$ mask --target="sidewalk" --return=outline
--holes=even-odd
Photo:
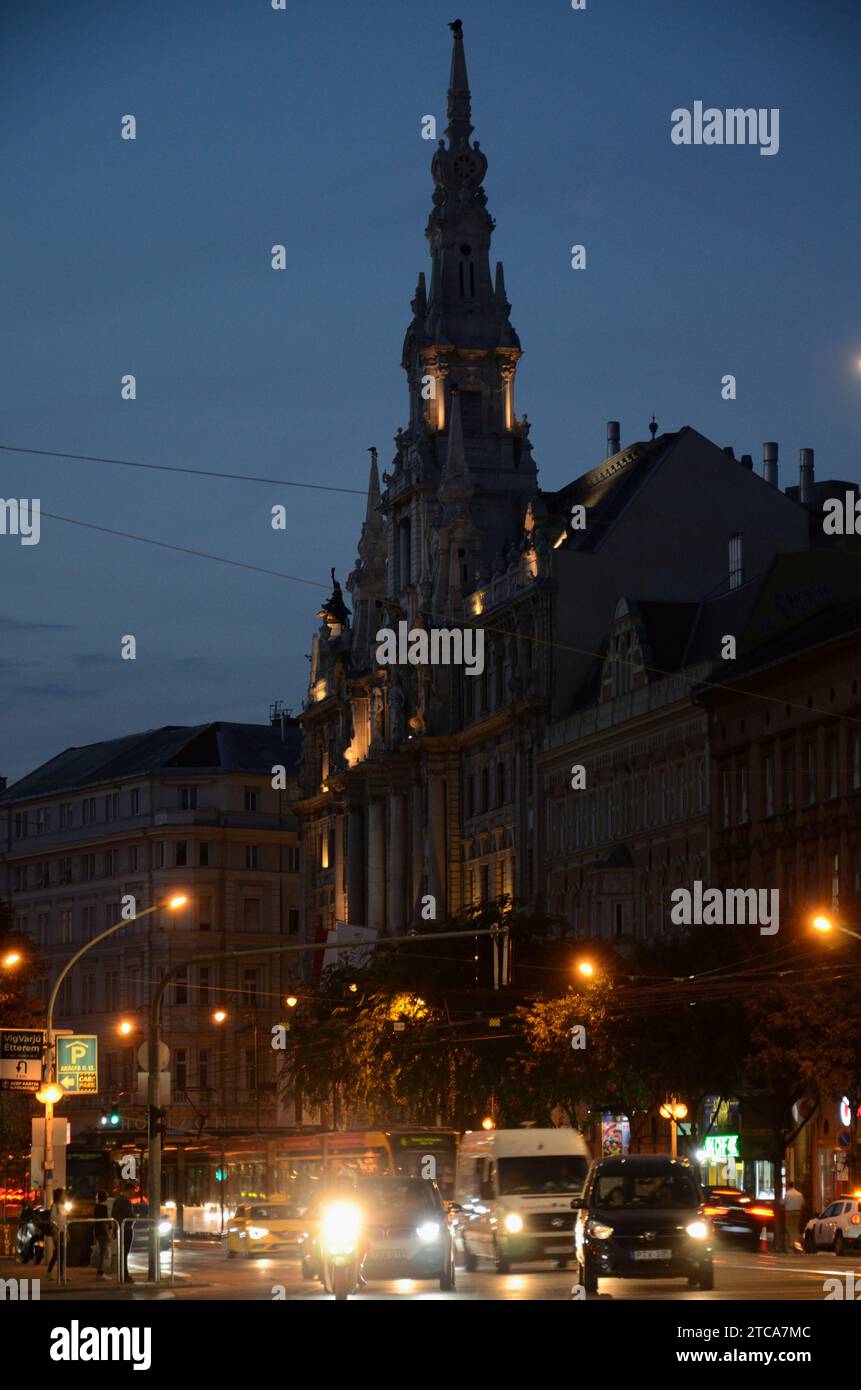
[[[99,1280],[91,1267],[68,1267],[67,1272],[67,1282],[59,1285],[53,1274],[48,1278],[45,1265],[21,1264],[12,1256],[0,1256],[0,1280],[16,1279],[39,1282],[39,1298],[87,1293],[110,1293],[114,1295],[139,1289],[204,1288],[213,1286],[207,1281],[197,1280],[188,1275],[175,1272],[172,1284],[168,1272],[164,1271],[162,1277],[157,1284],[140,1273],[133,1273],[133,1282],[118,1284],[115,1270],[106,1278]]]

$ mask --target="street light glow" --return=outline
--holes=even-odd
[[[578,973],[587,978],[591,978],[594,974],[594,966],[589,960],[578,961],[577,968]]]
[[[486,1131],[493,1130],[495,1127],[494,1120],[489,1116],[482,1119],[482,1128]]]
[[[128,1020],[122,1020],[118,1026],[118,1031],[123,1035],[129,1035],[133,1030],[134,1024]]]
[[[286,1001],[287,1006],[291,1008],[295,1008],[298,1003],[298,999],[295,995],[291,995],[287,996]]]
[[[227,1020],[227,1015],[226,1011],[219,1009],[212,1014],[212,1020],[216,1023],[222,1023]]]
[[[167,905],[172,910],[176,910],[186,905],[188,901],[187,895],[179,894],[169,899]]]
[[[42,1086],[36,1094],[37,1101],[42,1104],[54,1104],[60,1101],[64,1094],[63,1089],[57,1084],[52,1082]]]
[[[827,933],[833,930],[833,922],[827,915],[817,915],[812,920],[812,924],[813,928],[823,933]]]
[[[10,951],[2,958],[2,963],[5,968],[12,968],[21,963],[23,958],[20,952],[14,951]]]

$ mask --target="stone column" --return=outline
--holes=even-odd
[[[436,912],[438,921],[446,914],[446,862],[445,858],[446,840],[445,816],[446,812],[445,782],[441,773],[433,772],[429,784],[427,840],[428,885],[429,891],[436,899]]]
[[[360,807],[355,806],[348,809],[347,816],[347,910],[349,922],[355,925],[367,925],[365,894],[365,851],[364,818]]]
[[[385,929],[385,807],[382,800],[372,800],[368,806],[368,844],[367,867],[367,890],[368,896],[367,925],[381,934]]]
[[[413,914],[420,909],[420,897],[422,890],[425,867],[424,798],[423,785],[418,781],[412,786],[410,794],[411,826],[411,874],[409,910],[412,924]]]
[[[407,835],[406,814],[406,798],[401,792],[389,794],[388,803],[387,882],[387,922],[389,935],[405,934],[409,925],[409,914],[406,908],[404,888]]]
[[[334,908],[336,921],[346,921],[346,905],[344,851],[344,815],[340,812],[335,818],[334,871]]]

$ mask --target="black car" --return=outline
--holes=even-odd
[[[596,1293],[599,1278],[657,1278],[686,1277],[690,1287],[713,1289],[712,1230],[704,1214],[703,1195],[688,1160],[666,1156],[637,1155],[602,1159],[591,1164],[575,1226],[575,1247],[579,1270],[579,1282],[587,1293]]]
[[[759,1200],[751,1193],[746,1193],[738,1189],[725,1187],[708,1187],[704,1189],[706,1205],[703,1212],[713,1226],[716,1237],[722,1245],[739,1245],[758,1252],[763,1231],[774,1234],[774,1211],[772,1203]]]

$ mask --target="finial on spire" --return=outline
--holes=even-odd
[[[653,413],[652,419],[649,425],[649,428],[652,440],[654,441],[658,428],[658,424]]]
[[[453,48],[447,107],[448,123],[446,133],[449,138],[449,148],[452,149],[461,144],[467,144],[473,128],[471,124],[471,100],[463,41],[462,21],[458,19],[450,24],[453,36]]]
[[[453,33],[455,40],[462,40],[463,34],[462,22],[459,18],[454,21],[449,23],[449,26]]]

